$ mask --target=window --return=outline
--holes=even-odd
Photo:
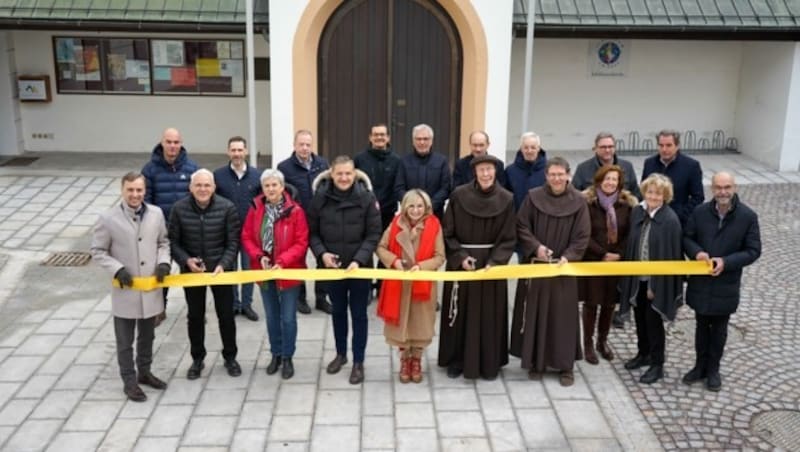
[[[244,96],[244,61],[243,40],[190,40],[166,39],[99,38],[54,37],[57,89],[59,93],[97,93]]]

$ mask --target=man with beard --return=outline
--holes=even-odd
[[[740,299],[740,287],[743,267],[752,264],[761,255],[761,244],[758,217],[756,213],[739,200],[733,175],[721,171],[713,176],[711,189],[713,196],[712,200],[699,206],[689,217],[684,232],[683,244],[685,253],[691,258],[712,262],[712,276],[689,276],[686,294],[687,302],[696,312],[695,350],[696,354],[696,365],[683,378],[683,383],[690,384],[705,379],[707,389],[718,392],[721,388],[720,365],[727,336],[727,329],[730,315],[736,312]]]
[[[447,368],[447,377],[456,378],[462,374],[467,378],[496,379],[502,366],[508,363],[508,308],[506,279],[454,283],[448,282],[444,284],[441,318],[438,365]],[[454,190],[444,216],[443,230],[446,252],[446,269],[469,271],[507,264],[514,250],[516,240],[514,216],[513,195],[498,184],[496,178],[497,158],[482,154],[471,161],[476,176],[474,182],[461,185]]]
[[[553,278],[529,279],[518,284],[513,315],[511,338],[511,353],[521,358],[522,367],[529,370],[529,379],[540,380],[544,371],[549,367],[560,371],[559,380],[562,387],[574,384],[573,363],[582,356],[579,340],[578,299],[577,281],[575,277],[562,276]],[[581,260],[589,243],[591,228],[589,211],[585,200],[581,193],[569,184],[569,164],[562,158],[556,157],[547,161],[545,170],[546,180],[545,185],[530,191],[523,202],[517,216],[517,232],[525,263],[532,260],[560,265],[569,262]]]

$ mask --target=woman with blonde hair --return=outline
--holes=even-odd
[[[384,280],[381,285],[377,314],[385,320],[384,335],[388,344],[398,347],[400,352],[400,365],[399,378],[402,383],[422,381],[421,361],[424,349],[432,342],[436,314],[437,284],[431,281],[413,281]],[[383,234],[376,251],[381,262],[388,268],[401,271],[436,270],[444,263],[445,250],[441,226],[436,216],[432,214],[432,202],[423,190],[411,189],[402,198],[400,212],[392,221]]]

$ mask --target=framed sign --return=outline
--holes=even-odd
[[[630,57],[630,43],[628,40],[609,39],[594,41],[589,43],[589,75],[595,77],[600,76],[625,76],[628,70],[628,65]]]
[[[21,102],[51,102],[50,79],[46,74],[41,76],[18,76],[18,88],[19,98]]]

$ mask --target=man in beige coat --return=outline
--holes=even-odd
[[[144,402],[147,397],[138,384],[142,384],[158,389],[164,389],[168,385],[150,373],[155,323],[155,317],[164,311],[164,301],[162,289],[141,291],[131,289],[134,277],[155,276],[160,283],[170,271],[170,246],[164,217],[160,208],[144,202],[145,180],[141,174],[132,172],[122,177],[122,202],[101,214],[94,228],[91,248],[92,258],[114,278],[111,296],[119,369],[124,385],[124,392],[131,401]],[[133,348],[134,333],[137,328],[136,349],[136,364],[138,375],[134,367]]]

